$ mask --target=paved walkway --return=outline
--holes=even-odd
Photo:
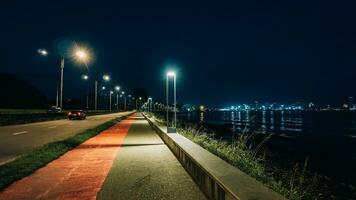
[[[116,199],[205,199],[202,193],[168,148],[151,128],[146,120],[140,115],[136,114],[94,137],[79,146],[46,166],[38,170],[33,174],[13,184],[0,193],[0,199]]]
[[[141,115],[137,116],[130,129],[129,133],[121,147],[116,157],[113,165],[103,185],[101,190],[98,195],[98,199],[103,199],[107,200],[116,199],[130,200],[153,199],[168,199],[196,200],[205,199],[204,195],[169,149]]]

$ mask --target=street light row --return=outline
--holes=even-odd
[[[116,105],[117,111],[119,108],[119,96],[124,98],[124,110],[127,110],[127,96],[125,95],[125,91],[121,91],[120,93],[121,87],[117,85],[115,86],[114,86],[112,90],[109,90],[109,110],[113,109],[112,108],[112,96],[114,93],[115,90],[116,92]],[[95,111],[97,108],[97,95],[98,91],[97,90],[98,82],[99,81],[95,80]],[[102,78],[104,82],[108,82],[110,81],[110,77],[108,74],[104,74]],[[82,79],[86,80],[90,79],[88,75],[82,75]],[[101,90],[105,90],[107,89],[105,85],[104,84],[101,88]],[[131,98],[131,95],[128,95],[129,98]]]
[[[72,56],[78,61],[87,64],[91,57],[90,52],[84,48],[79,47],[76,43],[75,45],[74,52],[72,52]],[[52,53],[53,55],[58,56],[61,58],[60,71],[60,95],[59,107],[62,111],[63,107],[63,95],[64,65],[64,56],[56,53]],[[97,107],[98,101],[97,97],[98,91],[98,82],[99,81],[95,80],[95,104],[94,108],[96,112],[97,111]],[[38,53],[43,56],[47,56],[51,53],[45,49],[38,49]],[[103,81],[106,82],[110,81],[110,77],[107,73],[102,76]],[[125,97],[125,104],[124,108],[126,111],[126,98],[125,93],[123,90],[120,95]],[[84,80],[88,80],[89,79],[88,75],[85,74],[80,77]],[[111,95],[114,93],[111,89],[109,93],[110,97],[110,111],[111,109]],[[119,86],[115,86],[114,89],[116,92],[119,92],[121,88]],[[117,110],[118,108],[118,93],[117,94]],[[88,106],[88,95],[87,97],[87,108]],[[102,89],[106,89],[105,85],[104,87],[103,85]],[[57,94],[57,98],[58,100],[58,96]]]

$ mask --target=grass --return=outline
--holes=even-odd
[[[273,190],[281,194],[285,197],[291,200],[323,199],[318,188],[319,182],[319,176],[316,174],[312,175],[307,172],[308,159],[307,158],[301,167],[297,163],[293,169],[287,171],[270,166],[264,155],[263,144],[268,138],[257,144],[254,141],[254,134],[248,134],[242,131],[233,142],[228,142],[221,140],[215,139],[213,132],[209,132],[204,126],[195,124],[195,125],[190,124],[180,125],[183,123],[178,123],[178,132],[187,138],[211,152],[252,177],[263,183]],[[166,122],[162,116],[153,116],[159,124]]]
[[[114,125],[126,117],[125,116],[107,122],[100,125],[96,127],[82,132],[64,140],[49,143],[33,150],[28,153],[22,155],[13,161],[0,166],[0,191],[15,181],[27,176],[31,174],[38,169],[44,166],[50,162],[56,159],[68,151],[74,148],[90,138],[98,134],[102,131]]]

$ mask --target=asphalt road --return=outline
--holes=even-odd
[[[104,115],[88,116],[86,120],[66,120],[68,119],[50,121],[33,123],[19,125],[1,126],[0,129],[0,165],[10,161],[14,159],[18,156],[22,154],[27,152],[33,148],[41,146],[50,142],[61,140],[67,138],[85,130],[95,127],[112,119],[128,114],[130,112],[119,112],[121,113],[108,114]]]

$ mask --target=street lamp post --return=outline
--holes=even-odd
[[[95,92],[94,90],[95,96],[95,111],[97,111],[97,101],[98,103],[97,99],[98,91],[97,93],[98,86],[98,82],[99,81],[95,80]],[[102,77],[104,81],[108,82],[109,80],[110,82],[110,76],[106,74],[104,75],[102,76],[104,77]]]
[[[61,60],[60,67],[60,90],[59,101],[59,105],[61,112],[63,109],[63,97],[64,79],[64,56],[59,54],[54,53],[55,55],[60,56]],[[77,47],[75,52],[74,55],[78,60],[85,62],[89,58],[88,53],[88,52]],[[47,56],[49,53],[47,50],[43,49],[39,49],[38,52],[39,53],[43,56]]]
[[[119,86],[115,86],[115,90],[117,91],[116,98],[116,108],[118,112],[119,109],[119,95],[120,87]]]
[[[122,91],[122,94],[124,98],[124,111],[126,111],[126,96],[124,91]]]
[[[176,131],[176,122],[177,118],[176,111],[176,73],[171,71],[167,73],[166,82],[166,108],[167,132],[170,133],[175,133]],[[169,77],[173,77],[174,87],[174,122],[175,123],[171,124],[175,126],[169,127],[169,85]]]
[[[148,106],[149,112],[152,112],[152,99],[150,96],[148,99]]]
[[[60,108],[62,112],[63,106],[63,82],[64,76],[63,78],[64,72],[64,58],[62,55],[61,60],[61,67],[60,65],[61,70],[60,85]]]
[[[112,110],[111,103],[111,102],[113,91],[110,90],[109,97],[109,110],[111,111]]]
[[[116,97],[116,110],[119,111],[119,104],[118,106],[119,100],[119,95],[117,92]]]
[[[103,110],[106,109],[106,103],[102,103],[105,102],[105,92],[106,88],[107,87],[103,86],[102,85],[100,94],[99,99],[102,105],[101,106]]]
[[[86,109],[90,108],[89,107],[89,95],[87,90],[86,92]],[[89,78],[89,76],[87,75],[82,75],[82,79],[84,80],[88,80]]]

